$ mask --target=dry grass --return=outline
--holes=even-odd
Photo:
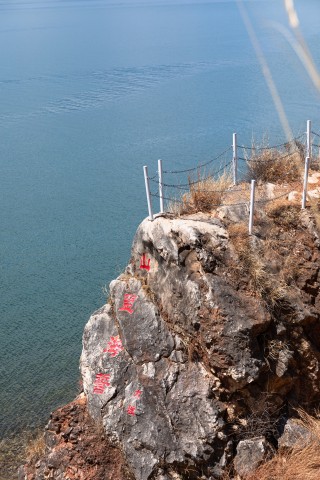
[[[262,465],[251,475],[246,477],[246,480],[319,480],[320,470],[320,466],[319,443],[314,442],[301,450],[295,450],[287,454],[277,455],[270,461]]]
[[[314,439],[320,443],[320,411],[316,412],[315,416],[312,416],[307,413],[303,410],[299,408],[297,411],[300,417],[303,426],[307,428],[314,438]]]
[[[44,455],[45,451],[45,446],[44,435],[42,431],[39,431],[39,432],[28,444],[26,448],[26,458],[28,462],[32,460],[34,462],[36,462]]]
[[[178,215],[195,213],[200,212],[209,212],[222,203],[224,192],[230,188],[232,184],[232,176],[228,173],[224,173],[219,178],[215,179],[211,177],[201,177],[199,173],[197,180],[189,179],[189,192],[183,194],[181,199],[173,200],[168,208],[170,212]]]
[[[285,229],[296,228],[300,223],[301,206],[298,204],[290,202],[284,197],[269,203],[266,207],[266,212],[270,219],[271,218],[276,225],[280,226]]]
[[[287,183],[296,181],[301,179],[302,169],[301,157],[299,151],[281,153],[274,149],[267,149],[261,150],[253,150],[253,153],[250,158],[247,158],[247,165],[248,171],[246,176],[248,180],[254,179],[261,182],[282,183]]]
[[[319,415],[312,417],[300,409],[299,412],[301,424],[308,429],[312,436],[312,441],[303,447],[295,447],[288,451],[279,451],[271,460],[267,461],[252,473],[244,477],[237,476],[231,473],[231,468],[224,473],[223,480],[229,480],[233,479],[242,480],[319,480],[320,476],[320,420]]]
[[[0,480],[12,480],[17,478],[17,471],[20,466],[30,459],[34,450],[40,457],[44,452],[44,445],[43,434],[40,430],[32,431],[27,430],[19,433],[13,433],[11,435],[0,440]]]
[[[261,257],[253,246],[251,239],[248,233],[248,229],[247,225],[243,223],[233,224],[229,226],[229,235],[239,259],[239,267],[241,275],[245,275],[249,277],[251,288],[255,291],[261,291],[265,288],[263,286],[266,280],[265,266]]]
[[[247,224],[234,224],[229,226],[229,235],[239,260],[235,268],[237,269],[240,276],[247,276],[249,283],[249,288],[264,299],[269,307],[273,308],[283,302],[287,294],[287,287],[284,282],[275,279],[273,275],[269,273],[263,260],[264,255],[253,243],[251,238],[248,233]]]
[[[281,274],[282,278],[286,285],[290,286],[298,279],[300,271],[300,262],[299,264],[300,256],[299,251],[296,244],[295,244],[284,259],[284,261],[281,270]]]
[[[308,201],[310,205],[310,209],[314,220],[316,229],[319,234],[320,232],[320,203],[318,199],[310,198],[309,197]]]
[[[248,232],[248,227],[246,223],[234,223],[236,224],[231,224],[228,231],[231,239],[236,239],[238,243],[237,244],[237,248],[241,249],[245,247],[249,247],[250,244],[249,241],[250,238]],[[239,243],[239,241],[241,243],[241,247]]]
[[[262,393],[252,404],[250,413],[245,417],[236,419],[237,424],[236,437],[239,440],[244,440],[264,436],[268,438],[276,436],[277,430],[277,422],[279,413],[279,409],[274,404],[272,396],[266,393]]]

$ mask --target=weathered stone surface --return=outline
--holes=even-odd
[[[270,445],[263,436],[259,438],[256,438],[240,441],[237,447],[237,453],[234,459],[234,467],[236,472],[241,476],[247,475],[255,470],[267,457],[271,455],[272,449]]]
[[[220,220],[208,218],[204,221],[186,220],[173,220],[160,218],[151,223],[143,222],[136,235],[133,247],[133,257],[137,259],[145,252],[155,260],[156,268],[149,271],[148,284],[154,293],[156,300],[172,323],[185,334],[193,336],[196,331],[200,331],[208,339],[220,335],[219,341],[214,343],[208,353],[213,367],[220,366],[222,360],[225,365],[226,378],[230,376],[230,382],[236,385],[249,383],[258,376],[260,359],[252,359],[245,344],[245,333],[251,330],[256,336],[265,330],[271,321],[268,313],[261,308],[261,304],[253,298],[244,297],[230,286],[228,279],[220,275],[222,259],[227,247],[228,235]],[[170,255],[163,246],[164,238],[170,246]],[[244,347],[240,350],[239,343]]]
[[[285,426],[284,431],[278,441],[278,445],[281,449],[302,448],[312,441],[312,434],[299,420],[295,419],[288,419]]]
[[[244,204],[245,205],[233,206],[222,206],[217,209],[217,213],[219,218],[222,220],[228,220],[235,223],[242,222],[246,220],[248,216],[248,214],[249,202],[248,205]]]
[[[266,438],[278,439],[277,429],[283,413],[290,416],[291,406],[320,401],[320,270],[319,239],[316,226],[308,213],[302,212],[300,228],[295,231],[290,225],[297,216],[293,205],[288,205],[292,211],[276,210],[277,220],[269,237],[270,222],[265,214],[261,218],[261,235],[248,239],[232,236],[232,214],[221,215],[221,209],[213,215],[198,214],[177,219],[169,215],[157,215],[154,221],[144,220],[135,235],[129,264],[124,273],[111,283],[108,303],[92,315],[85,328],[80,366],[90,415],[103,430],[108,438],[122,453],[135,480],[213,480],[221,478],[224,468],[231,462],[235,447],[245,430],[251,439],[239,444],[236,460],[238,472],[255,468],[270,451]],[[45,467],[51,466],[61,476],[67,468],[62,461],[60,468],[55,453],[57,438],[69,445],[76,445],[81,435],[75,421],[64,428],[52,418],[47,430],[46,439],[49,450]],[[271,184],[265,195],[274,196],[274,188]],[[285,227],[281,222],[281,213],[288,216]],[[248,213],[236,209],[235,216]]]
[[[84,331],[81,370],[90,413],[98,421],[102,422],[108,437],[120,445],[137,480],[161,478],[182,478],[190,468],[207,478],[219,478],[230,449],[228,431],[225,420],[232,421],[231,411],[239,417],[249,415],[254,407],[251,396],[262,397],[266,390],[277,396],[275,412],[287,396],[302,398],[301,374],[298,383],[297,362],[303,365],[313,389],[319,379],[317,367],[318,357],[305,334],[305,327],[310,329],[308,336],[315,336],[318,313],[307,299],[300,295],[300,291],[317,296],[316,287],[310,292],[310,278],[315,278],[319,269],[313,265],[307,245],[300,248],[309,259],[304,258],[301,267],[301,275],[291,293],[296,310],[292,325],[296,325],[295,330],[289,329],[285,314],[277,322],[261,299],[242,288],[236,288],[232,272],[232,251],[227,230],[220,219],[204,215],[190,216],[179,220],[162,214],[152,222],[145,220],[138,229],[133,243],[131,260],[124,274],[110,284],[110,302],[91,317]],[[109,375],[109,385],[100,394],[94,393],[96,374]],[[120,338],[123,349],[113,356],[104,351],[112,337]],[[125,295],[135,295],[131,311],[123,310]],[[254,445],[257,452],[268,447],[259,440]],[[263,240],[256,239],[254,248],[259,249]]]
[[[92,316],[86,328],[84,336],[84,349],[81,362],[85,390],[88,396],[90,413],[97,420],[102,417],[104,426],[109,437],[121,443],[136,478],[147,479],[157,470],[156,466],[162,461],[168,464],[184,464],[189,457],[201,459],[206,458],[213,452],[215,443],[220,447],[221,439],[219,435],[223,428],[223,405],[211,399],[210,382],[211,377],[201,364],[186,364],[183,356],[179,355],[182,343],[178,337],[174,338],[169,332],[155,307],[146,299],[137,282],[133,280],[128,284],[140,297],[135,307],[140,314],[117,313],[117,323],[112,316],[112,307],[109,305]],[[125,349],[114,358],[101,355],[108,339],[121,333]],[[110,386],[101,396],[93,393],[94,375],[102,372],[111,374]],[[120,280],[113,283],[111,290],[113,294],[122,295],[124,286]],[[127,414],[129,405],[135,407],[134,415]],[[122,302],[116,299],[115,306],[118,311]],[[197,409],[196,414],[190,414],[194,405]],[[201,440],[195,443],[195,436]],[[139,397],[134,396],[139,390]]]
[[[288,370],[293,358],[293,352],[287,349],[281,349],[278,354],[276,368],[275,372],[278,377],[283,377],[288,371]]]

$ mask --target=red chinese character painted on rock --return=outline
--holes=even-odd
[[[123,349],[122,342],[119,336],[114,336],[116,337],[110,337],[110,339],[108,343],[107,344],[107,348],[102,351],[105,353],[109,353],[111,357],[116,357]]]
[[[124,294],[123,306],[120,309],[119,307],[119,311],[126,311],[130,314],[134,313],[133,312],[133,308],[132,308],[134,303],[138,297],[137,295],[131,294]]]
[[[135,391],[133,395],[134,398],[136,399],[140,399],[142,392],[142,391],[138,389],[138,390]]]
[[[144,269],[148,271],[150,271],[150,262],[151,260],[146,258],[146,254],[143,254],[140,261],[140,269]],[[147,263],[146,264],[146,259],[147,261]]]
[[[132,405],[129,405],[127,409],[127,414],[132,416],[136,415],[135,414],[136,407]]]
[[[94,386],[93,393],[96,394],[103,394],[106,388],[110,386],[110,375],[108,374],[98,373],[100,374],[96,374],[96,377],[94,382]]]

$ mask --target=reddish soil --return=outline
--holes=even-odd
[[[45,454],[40,458],[33,458],[30,462],[20,469],[19,479],[32,480],[44,479],[69,480],[130,480],[132,477],[125,463],[123,455],[120,449],[112,444],[104,435],[103,429],[95,424],[88,414],[85,395],[80,395],[76,400],[52,413],[51,418],[46,428],[45,439]]]

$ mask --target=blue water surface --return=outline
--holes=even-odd
[[[131,242],[137,226],[147,214],[142,168],[146,163],[155,174],[157,158],[162,158],[166,169],[186,168],[214,157],[231,144],[232,134],[236,130],[241,144],[267,135],[271,143],[286,139],[236,1],[128,1],[0,0],[0,306],[0,436],[43,422],[51,409],[74,398],[79,378],[78,366],[83,328],[90,314],[105,302],[103,287],[122,270],[129,258]],[[289,28],[282,2],[277,0],[243,1],[272,73],[294,134],[303,133],[308,118],[314,120],[314,129],[320,131],[319,96],[291,46],[279,29],[279,25]],[[302,30],[316,63],[320,65],[318,20],[320,16],[320,1],[296,1]]]

